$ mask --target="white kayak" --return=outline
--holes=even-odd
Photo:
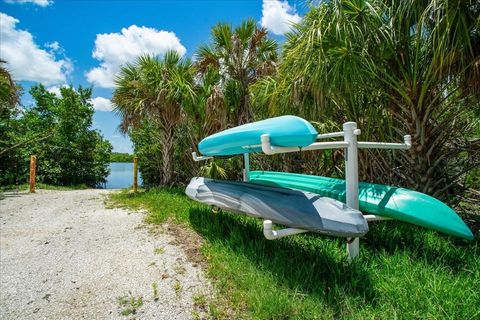
[[[348,207],[342,202],[310,192],[281,188],[264,186],[243,182],[215,180],[201,177],[194,177],[186,189],[187,196],[196,201],[209,205],[213,205],[226,210],[259,218],[271,220],[275,223],[287,226],[324,234],[342,237],[360,237],[368,233],[368,224],[360,211]]]

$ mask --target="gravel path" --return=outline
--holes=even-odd
[[[183,249],[175,245],[174,237],[161,231],[152,232],[153,227],[142,224],[143,214],[138,212],[130,213],[123,209],[106,209],[104,205],[105,196],[109,191],[101,190],[51,191],[39,190],[36,194],[20,193],[4,194],[5,198],[0,201],[0,319],[190,319],[196,311],[193,301],[195,296],[208,295],[210,290],[199,266],[188,261]],[[134,309],[136,304],[141,304],[135,314],[121,315]],[[141,297],[142,303],[137,303]]]

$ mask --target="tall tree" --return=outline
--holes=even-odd
[[[76,89],[70,87],[61,89],[61,97],[47,91],[43,85],[32,86],[29,92],[35,101],[32,106],[27,106],[13,121],[15,125],[10,127],[11,135],[17,138],[18,142],[11,151],[17,156],[9,162],[3,162],[6,166],[0,168],[0,183],[4,184],[23,183],[27,181],[28,171],[28,163],[30,155],[36,154],[38,159],[37,178],[41,182],[57,185],[72,185],[85,184],[93,187],[104,182],[108,174],[109,156],[112,148],[109,142],[103,139],[99,132],[91,129],[94,110],[90,101],[92,89],[80,87]],[[10,152],[4,155],[0,151],[0,157],[6,157]]]
[[[389,102],[388,108],[394,117],[397,131],[408,132],[413,137],[413,146],[409,152],[404,154],[407,165],[404,170],[406,182],[416,189],[442,198],[449,193],[465,173],[480,164],[480,137],[473,138],[472,134],[478,123],[473,116],[480,108],[480,6],[470,1],[458,0],[442,0],[417,3],[410,1],[394,1],[385,11],[390,18],[391,24],[385,25],[385,30],[379,37],[383,46],[382,51],[389,54],[381,61],[368,60],[371,71],[385,88],[384,93]]]
[[[18,160],[19,156],[18,147],[21,146],[23,141],[20,141],[17,132],[17,118],[19,111],[17,107],[20,102],[21,87],[17,85],[12,76],[5,66],[6,62],[0,59],[0,164],[0,183],[8,183],[15,178],[11,169]]]
[[[396,0],[388,1],[370,0],[335,0],[322,2],[311,10],[288,38],[278,79],[264,81],[265,100],[273,108],[295,106],[299,112],[318,119],[328,119],[336,121],[356,120],[362,128],[362,136],[380,140],[391,139],[406,134],[412,134],[413,146],[409,152],[373,154],[364,162],[363,170],[370,170],[367,179],[386,179],[393,176],[400,183],[444,199],[450,191],[456,192],[456,184],[466,171],[479,164],[479,140],[472,136],[477,122],[472,119],[472,113],[479,109],[480,67],[480,30],[479,25],[480,7],[473,2],[461,0],[415,1]],[[390,155],[390,161],[384,162],[385,155]]]
[[[173,170],[173,161],[175,137],[177,126],[182,122],[184,115],[184,108],[188,108],[192,103],[195,96],[194,71],[190,60],[183,58],[175,51],[168,51],[161,59],[149,55],[141,56],[133,63],[129,63],[122,67],[116,79],[116,87],[114,91],[112,101],[115,106],[115,111],[121,116],[122,120],[120,127],[123,132],[127,132],[131,128],[138,127],[143,120],[150,120],[159,128],[162,159],[162,165],[160,175],[160,185],[170,186],[174,181]]]
[[[262,77],[273,73],[276,69],[277,55],[277,43],[268,37],[266,28],[259,28],[254,20],[250,19],[243,22],[237,27],[233,29],[230,24],[220,23],[213,27],[211,33],[211,44],[201,46],[198,50],[196,56],[196,68],[202,76],[212,73],[211,68],[217,71],[220,76],[219,82],[211,91],[211,99],[218,101],[219,98],[225,97],[228,113],[228,123],[236,125],[246,123],[252,119],[253,112],[250,97],[250,86]]]
[[[21,91],[19,86],[15,82],[12,76],[5,66],[6,61],[0,59],[0,112],[3,116],[4,111],[5,113],[7,109],[11,109],[15,107],[15,106],[19,104],[19,99]]]

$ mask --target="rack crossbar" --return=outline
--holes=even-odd
[[[410,135],[404,135],[404,143],[389,143],[379,142],[357,141],[357,136],[361,134],[361,130],[357,128],[356,122],[348,122],[343,124],[343,131],[321,134],[317,135],[316,139],[325,139],[343,137],[343,141],[316,142],[304,147],[283,147],[271,145],[270,140],[270,136],[266,134],[261,135],[261,145],[248,145],[241,147],[245,150],[244,157],[243,180],[249,182],[250,160],[248,150],[260,148],[267,155],[304,151],[331,149],[345,149],[345,169],[346,203],[348,207],[359,210],[358,187],[358,149],[367,149],[371,148],[382,149],[392,149],[405,150],[411,148],[412,142]],[[264,234],[266,238],[272,240],[291,235],[307,232],[306,230],[292,228],[288,228],[280,230],[273,230],[271,221],[267,220],[264,223]],[[349,261],[353,259],[359,254],[359,238],[352,238],[347,240],[347,252]],[[376,221],[392,220],[391,218],[370,214],[363,217],[369,222]],[[198,156],[194,151],[192,154],[194,161],[200,161],[214,158],[211,156]]]
[[[334,132],[330,133],[320,134],[317,135],[317,139],[326,139],[331,138],[342,137],[344,136],[344,132],[342,131],[338,132]]]
[[[320,150],[325,149],[344,148],[348,148],[348,142],[343,141],[323,142],[319,142],[313,143],[308,146],[302,147],[284,147],[272,146],[270,143],[270,137],[267,133],[261,136],[262,145],[262,151],[266,154],[270,155],[282,153],[286,153],[303,151]]]
[[[197,153],[196,152],[192,152],[192,154],[193,160],[199,162],[197,161],[202,161],[210,159],[214,159],[213,158],[212,156],[197,156]]]

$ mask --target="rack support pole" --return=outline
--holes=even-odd
[[[359,210],[358,189],[358,150],[356,133],[358,135],[357,124],[354,122],[348,122],[343,124],[344,136],[344,141],[349,143],[345,154],[345,169],[346,191],[346,204],[351,208]],[[359,238],[349,238],[347,241],[347,247],[346,249],[349,261],[353,260],[359,253]]]
[[[250,165],[249,158],[249,153],[244,153],[243,156],[244,163],[243,174],[243,181],[248,182],[249,180]]]
[[[265,238],[269,240],[275,240],[284,237],[308,232],[309,231],[301,229],[293,228],[287,228],[279,230],[273,230],[273,224],[271,220],[264,220],[263,224],[264,230],[263,230]]]

